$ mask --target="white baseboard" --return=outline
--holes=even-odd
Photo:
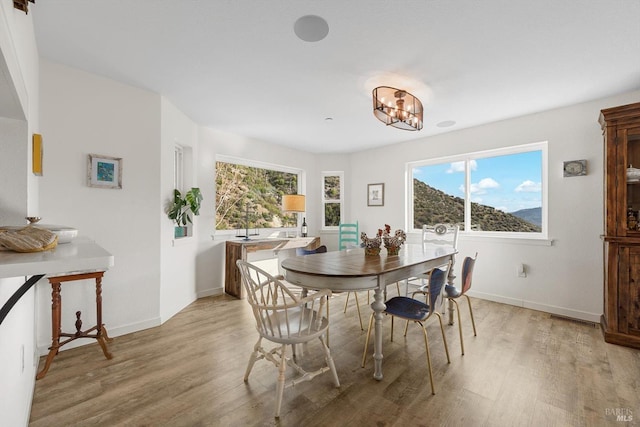
[[[210,288],[202,291],[198,291],[197,294],[197,299],[205,297],[221,295],[224,294],[224,288],[220,287],[216,288]]]
[[[556,306],[529,301],[521,300],[515,298],[511,298],[498,295],[479,292],[470,290],[468,294],[471,297],[512,305],[558,315],[575,319],[583,320],[596,323],[600,322],[601,313],[593,313]]]

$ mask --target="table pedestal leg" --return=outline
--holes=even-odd
[[[371,305],[374,312],[375,325],[374,328],[374,352],[373,356],[374,362],[374,378],[377,380],[383,380],[382,363],[383,358],[382,347],[382,326],[383,312],[386,308],[383,297],[383,290],[379,285],[375,290],[374,297],[374,301]]]

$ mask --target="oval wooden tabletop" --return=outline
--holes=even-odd
[[[282,266],[285,270],[310,275],[337,277],[358,277],[375,276],[384,272],[388,272],[440,258],[446,258],[457,252],[453,247],[437,245],[405,244],[401,249],[398,255],[388,256],[384,247],[379,256],[366,256],[362,248],[292,257],[286,259],[282,262]]]

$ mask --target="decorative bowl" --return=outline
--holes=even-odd
[[[35,226],[49,230],[58,235],[58,243],[62,244],[71,242],[78,234],[78,230],[75,228],[63,226],[55,225],[42,225],[38,224]]]

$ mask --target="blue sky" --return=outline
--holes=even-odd
[[[470,160],[471,176],[471,195],[472,201],[497,208],[505,212],[512,212],[522,209],[538,207],[542,206],[541,177],[542,151],[532,151],[528,152]],[[449,163],[417,167],[413,169],[414,177],[430,186],[453,196],[464,197],[464,161]]]

